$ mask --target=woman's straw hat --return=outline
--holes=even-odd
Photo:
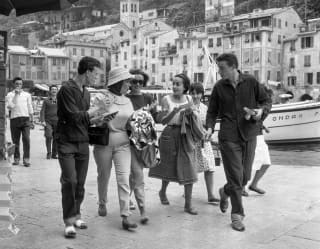
[[[116,68],[111,69],[109,73],[108,82],[108,86],[110,86],[120,82],[121,81],[129,79],[133,79],[134,77],[134,75],[130,74],[128,70],[124,68],[120,67],[114,67]]]

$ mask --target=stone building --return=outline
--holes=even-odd
[[[320,39],[320,18],[316,19],[308,20],[307,24],[303,24],[299,26],[299,32],[284,40],[283,47],[284,60],[283,61],[284,84],[288,87],[293,87],[301,90],[308,86],[318,89],[320,88],[320,43],[318,42]]]

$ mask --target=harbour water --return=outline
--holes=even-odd
[[[320,166],[320,143],[310,143],[306,144],[300,144],[278,145],[269,145],[269,148],[272,164],[284,165],[303,166]]]

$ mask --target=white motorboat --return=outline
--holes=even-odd
[[[268,144],[291,143],[312,142],[316,142],[320,141],[320,102],[308,101],[303,102],[298,102],[294,103],[282,104],[273,105],[271,111],[268,116],[264,122],[264,126],[268,128],[270,132],[265,134],[265,139]]]

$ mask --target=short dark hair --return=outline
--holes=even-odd
[[[190,80],[188,76],[183,73],[181,73],[176,75],[173,77],[177,77],[182,79],[183,81],[184,88],[184,92],[182,93],[186,94],[189,91],[190,87]]]
[[[220,55],[216,58],[216,60],[217,62],[226,61],[228,66],[235,66],[233,67],[238,68],[239,64],[238,66],[238,60],[236,56],[232,53],[224,53]]]
[[[101,67],[101,63],[96,59],[92,57],[84,56],[80,61],[78,67],[78,73],[81,75],[85,73],[89,70],[89,71],[93,71],[95,66],[96,67],[100,68]]]
[[[58,86],[54,84],[49,86],[49,90],[50,92],[52,88],[57,88],[58,90]]]
[[[143,87],[145,87],[146,86],[148,81],[149,81],[149,77],[146,73],[139,69],[130,69],[129,73],[135,75],[141,75],[143,77],[143,81],[140,81]],[[138,80],[132,79],[133,82],[136,81]]]
[[[190,93],[196,92],[197,94],[202,93],[200,94],[204,95],[204,88],[202,84],[200,83],[195,83],[191,84],[189,92]]]
[[[15,83],[15,82],[19,80],[23,81],[21,77],[15,77],[13,80],[14,85]]]

